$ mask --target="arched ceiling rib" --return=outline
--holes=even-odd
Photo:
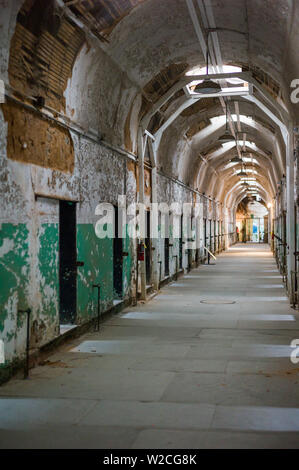
[[[220,163],[228,162],[232,157],[236,155],[236,148],[233,143],[222,146],[217,142],[218,137],[224,132],[225,122],[225,116],[219,114],[222,110],[220,106],[213,103],[205,113],[199,109],[199,112],[185,116],[179,116],[173,124],[166,131],[161,143],[160,154],[164,166],[166,161],[172,162],[172,168],[168,167],[169,172],[173,169],[182,168],[182,164],[178,166],[175,156],[177,153],[177,158],[183,154],[185,155],[186,167],[193,175],[198,172],[200,175],[201,167],[207,172],[208,167],[212,167],[211,172],[215,171]],[[252,106],[247,103],[239,102],[240,112],[245,113],[240,116],[240,121],[242,124],[242,132],[239,137],[241,146],[243,142],[242,137],[248,140],[245,150],[251,152],[263,160],[265,158],[269,160],[273,169],[273,175],[275,179],[284,173],[284,161],[282,155],[284,151],[283,144],[280,132],[275,123],[267,122],[267,117],[258,115],[249,118],[245,114],[252,114]],[[190,139],[186,139],[187,134],[189,129],[193,129],[198,123],[199,118],[202,129],[192,135]],[[200,188],[201,181],[195,185]],[[234,121],[237,121],[237,116],[233,116]],[[175,136],[178,138],[174,144]],[[278,155],[277,149],[281,149]],[[179,176],[183,177],[183,173]],[[172,141],[171,145],[168,144]]]

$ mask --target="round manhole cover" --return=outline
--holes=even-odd
[[[201,300],[200,303],[209,304],[235,304],[236,302],[237,301],[226,300],[217,299],[213,300]]]

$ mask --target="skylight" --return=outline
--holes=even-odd
[[[186,76],[199,75],[206,75],[206,66],[202,67],[196,67],[186,73]],[[224,65],[222,68],[222,73],[235,73],[242,72],[242,68],[235,66],[228,65]],[[245,83],[244,81],[238,78],[228,78],[230,79],[226,79],[226,81],[232,84],[239,85]],[[215,73],[211,70],[208,70],[210,74]]]
[[[247,169],[247,168],[245,169],[246,173],[250,173],[257,174],[257,171],[252,169]],[[238,174],[242,171],[241,169],[237,169],[236,172]]]

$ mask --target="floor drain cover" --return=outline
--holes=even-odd
[[[234,304],[237,302],[235,301],[228,300],[224,300],[218,299],[220,300],[214,299],[216,300],[201,300],[200,303],[209,304]]]

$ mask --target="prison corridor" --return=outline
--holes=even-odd
[[[290,307],[282,279],[268,244],[238,243],[219,255],[216,261],[201,266],[163,288],[149,301],[130,307],[101,324],[99,333],[92,331],[64,345],[40,365],[32,370],[28,381],[18,376],[0,388],[0,447],[41,448],[210,448],[299,448],[299,421],[298,364],[291,362],[292,341],[299,337],[299,313]]]

